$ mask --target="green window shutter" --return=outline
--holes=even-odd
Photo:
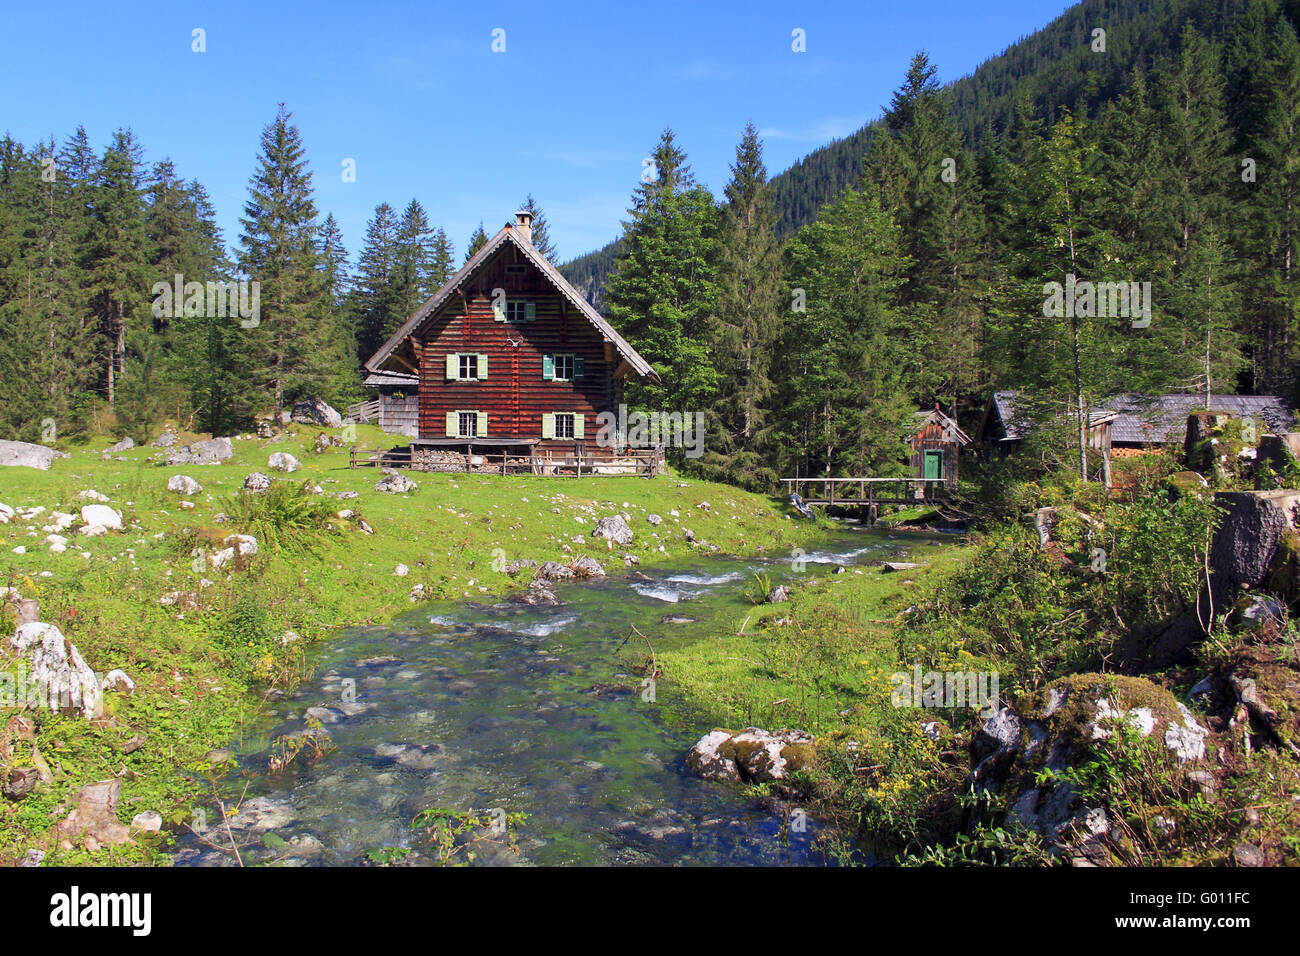
[[[495,321],[506,322],[506,310],[504,301],[499,301],[494,297],[492,301],[493,317]]]
[[[458,359],[458,355],[453,353],[446,356],[446,379],[451,380],[457,380],[459,371]]]
[[[579,355],[575,355],[574,360],[574,367],[573,375],[575,379],[584,377],[585,358]]]
[[[526,304],[526,321],[535,321],[536,317],[536,303],[532,301],[528,301]]]
[[[584,416],[582,412],[574,412],[573,436],[575,440],[584,438]]]
[[[446,412],[446,437],[458,437],[458,416],[456,412]]]
[[[488,355],[481,353],[477,353],[477,362],[478,376],[480,380],[486,380],[488,377]]]
[[[546,381],[550,381],[554,379],[554,356],[549,354],[543,354],[543,363],[542,378]]]
[[[554,413],[544,413],[542,417],[542,438],[547,439],[553,439],[555,436],[555,417]]]
[[[477,432],[478,436],[485,436],[488,430],[487,413],[481,411],[476,413],[477,417]]]

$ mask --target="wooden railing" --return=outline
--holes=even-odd
[[[932,501],[941,496],[946,480],[942,478],[918,478],[914,477],[882,478],[850,477],[826,478],[785,478],[786,494],[797,493],[807,504],[814,505],[851,507],[860,506],[868,507],[881,504],[904,504]]]
[[[355,424],[366,423],[379,418],[380,412],[380,399],[373,400],[357,403],[348,406],[347,410],[346,421]]]
[[[472,453],[463,455],[463,466],[448,466],[427,470],[431,473],[461,473],[552,476],[560,477],[609,476],[654,476],[663,469],[665,460],[663,448],[631,449],[619,455],[602,456],[591,454],[577,455],[561,452],[548,452],[529,455]],[[411,467],[409,458],[402,459],[394,455],[395,449],[387,451],[360,451],[353,445],[350,450],[350,467],[382,466]]]

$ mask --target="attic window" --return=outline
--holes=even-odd
[[[507,264],[505,267],[505,274],[509,276],[520,276],[525,275],[527,270],[525,264]]]

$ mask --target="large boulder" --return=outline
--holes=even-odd
[[[1273,491],[1225,492],[1215,495],[1215,502],[1226,511],[1210,548],[1211,588],[1217,607],[1225,607],[1243,589],[1276,588],[1287,584],[1288,565],[1295,563],[1297,547],[1300,543],[1297,528],[1300,523],[1300,491],[1283,489]]]
[[[339,412],[321,399],[312,397],[299,400],[294,406],[292,412],[292,421],[304,424],[312,424],[334,428],[341,427],[343,423],[342,416]]]
[[[273,452],[268,459],[268,468],[272,470],[281,471],[291,473],[299,469],[300,463],[296,457],[291,454],[284,452]]]
[[[199,482],[191,477],[181,474],[177,474],[168,479],[167,491],[175,492],[187,497],[197,494],[203,490]]]
[[[418,484],[404,475],[397,473],[385,475],[375,486],[376,491],[396,494],[409,492],[417,488]]]
[[[47,471],[56,457],[67,457],[54,449],[39,445],[17,441],[0,440],[0,466],[28,467]]]
[[[31,662],[33,682],[41,687],[52,708],[61,711],[79,712],[87,718],[96,718],[103,713],[101,688],[93,671],[88,667],[75,646],[66,639],[57,626],[40,622],[30,622],[20,625],[10,641],[11,646]]]
[[[596,524],[591,536],[607,539],[610,549],[614,544],[625,546],[631,543],[633,539],[633,531],[621,515],[616,515],[608,517],[601,518]]]
[[[170,453],[165,460],[167,465],[190,464],[215,464],[233,457],[233,447],[230,437],[218,437],[181,447]]]
[[[1142,678],[1091,673],[1062,678],[1019,700],[1014,708],[1004,707],[982,723],[971,744],[971,783],[977,792],[1000,792],[1011,808],[1003,824],[1022,826],[1041,834],[1056,851],[1069,847],[1097,863],[1109,860],[1102,843],[1112,827],[1104,807],[1086,805],[1076,787],[1060,775],[1091,760],[1124,724],[1141,736],[1159,741],[1173,771],[1186,773],[1205,757],[1208,732],[1182,703],[1166,690]]]
[[[604,570],[600,564],[592,558],[586,556],[582,556],[573,562],[570,566],[574,574],[578,578],[593,578],[606,576]]]
[[[117,805],[120,797],[121,781],[118,777],[87,785],[78,793],[76,806],[59,825],[58,829],[61,845],[69,849],[77,842],[83,842],[87,849],[93,852],[101,846],[131,842],[130,828],[117,819]]]

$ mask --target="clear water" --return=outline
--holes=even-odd
[[[517,828],[518,855],[487,848],[478,863],[660,865],[820,865],[826,863],[824,825],[810,818],[803,833],[785,826],[790,808],[755,799],[743,786],[700,780],[684,771],[684,753],[709,726],[670,719],[660,705],[643,699],[641,680],[628,666],[645,648],[626,642],[634,625],[657,642],[706,640],[732,629],[749,606],[742,594],[755,570],[777,582],[906,552],[930,541],[861,531],[837,534],[803,557],[810,563],[805,575],[794,574],[788,562],[711,558],[644,570],[650,581],[634,580],[611,562],[606,579],[557,587],[558,607],[532,607],[516,604],[441,603],[425,605],[389,627],[354,629],[316,654],[314,677],[276,705],[247,740],[233,744],[243,779],[224,784],[228,800],[249,786],[233,830],[245,863],[288,857],[289,862],[319,865],[360,864],[374,847],[410,847],[425,853],[424,837],[410,826],[415,814],[429,807],[527,813]],[[265,773],[274,737],[303,729],[308,708],[317,708],[337,749],[314,764],[300,758],[279,776]],[[189,837],[177,845],[176,864],[222,865],[234,860]],[[268,831],[289,845],[268,850],[260,838]],[[219,840],[219,826],[204,831]],[[214,803],[208,819],[221,819]]]

